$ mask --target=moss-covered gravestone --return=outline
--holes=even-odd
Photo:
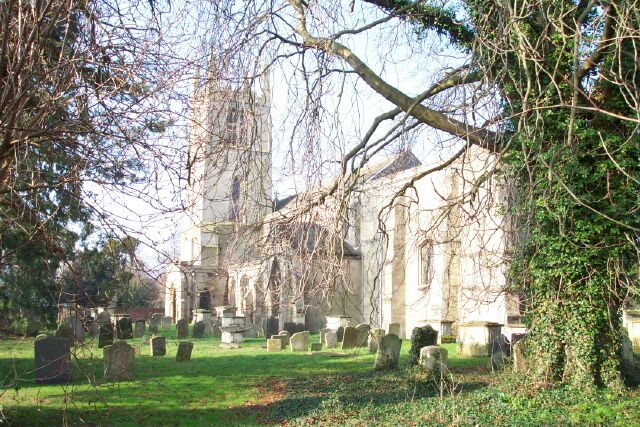
[[[108,345],[112,345],[114,336],[114,328],[112,323],[102,323],[99,325],[98,338],[98,348],[102,348]]]
[[[54,337],[46,337],[38,339],[34,342],[35,362],[35,382],[39,384],[54,384],[67,383],[71,381],[72,376],[70,368],[70,344],[73,340],[59,335]]]
[[[192,334],[193,338],[203,338],[204,336],[206,324],[203,321],[199,321],[194,324]]]
[[[118,339],[133,339],[133,329],[132,320],[130,316],[125,316],[118,319],[116,323],[116,334]]]
[[[176,323],[176,327],[177,335],[178,339],[187,339],[189,334],[188,326],[190,322],[186,319],[181,319]]]
[[[377,354],[376,352],[375,367],[376,370],[382,370],[395,369],[398,365],[400,352],[402,341],[397,335],[389,334],[384,336],[379,340]]]
[[[356,328],[351,326],[347,326],[344,330],[343,338],[342,343],[342,349],[349,349],[354,348],[358,346],[358,332]]]
[[[433,329],[430,325],[428,325],[421,327],[417,327],[413,329],[411,340],[411,347],[409,353],[407,362],[410,366],[418,364],[420,356],[420,350],[424,347],[437,345],[438,332]]]
[[[153,336],[150,341],[151,351],[151,356],[166,356],[166,340],[164,336]]]
[[[118,381],[133,379],[133,370],[135,354],[134,348],[123,341],[119,341],[114,344],[103,348],[104,374],[105,381]]]

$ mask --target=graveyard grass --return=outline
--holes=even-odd
[[[348,350],[349,357],[313,356],[288,350],[278,353],[266,353],[264,339],[249,339],[238,349],[221,349],[217,338],[192,339],[195,344],[191,362],[175,363],[178,342],[174,330],[163,332],[167,339],[167,357],[150,357],[149,345],[143,345],[141,339],[126,340],[141,349],[135,360],[135,380],[117,383],[105,383],[102,379],[102,351],[93,339],[74,349],[74,381],[67,386],[34,384],[33,339],[17,339],[3,338],[0,342],[0,421],[13,425],[281,425],[535,425],[582,424],[640,425],[640,391],[636,389],[584,393],[580,391],[564,389],[532,389],[508,373],[496,374],[487,370],[487,358],[456,357],[455,344],[447,345],[454,386],[436,387],[419,370],[405,368],[410,342],[404,339],[399,370],[381,373],[373,370],[374,355],[369,355],[366,349]],[[318,342],[317,334],[310,342]]]

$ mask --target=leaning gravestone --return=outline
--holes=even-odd
[[[71,340],[64,337],[56,336],[54,337],[47,337],[39,339],[34,342],[35,362],[35,382],[39,384],[54,384],[67,383],[71,381],[72,376],[70,368],[70,346]]]
[[[399,337],[393,334],[387,334],[381,338],[378,344],[378,350],[376,354],[375,365],[376,370],[396,369],[398,365],[400,352],[402,341]]]
[[[343,326],[339,326],[336,332],[337,336],[337,340],[338,342],[342,342],[344,334],[344,328]]]
[[[172,317],[170,316],[166,316],[161,318],[161,325],[162,329],[167,330],[171,328],[172,321]]]
[[[411,347],[409,351],[407,362],[410,366],[418,364],[420,356],[420,351],[423,347],[430,346],[436,346],[437,342],[438,332],[433,329],[430,325],[428,325],[421,327],[417,327],[413,329],[411,339]]]
[[[203,338],[204,336],[205,329],[206,325],[203,321],[199,321],[194,324],[192,334],[193,338]]]
[[[501,334],[494,339],[491,344],[490,363],[492,369],[497,369],[501,367],[504,363],[511,355],[511,344],[505,335]]]
[[[118,319],[116,323],[116,335],[118,339],[132,339],[133,335],[132,320],[130,316],[126,316]]]
[[[330,349],[338,347],[337,346],[338,341],[336,332],[330,331],[325,334],[325,344],[327,349]]]
[[[367,342],[369,335],[370,329],[370,325],[368,324],[358,324],[356,327],[357,334],[356,341],[356,346],[359,347],[365,347],[367,346]]]
[[[104,378],[108,381],[118,381],[133,379],[133,369],[135,354],[135,349],[124,341],[119,341],[111,345],[103,348],[104,372]]]
[[[188,338],[189,333],[188,328],[189,323],[187,319],[180,319],[176,324],[177,338],[180,339],[184,339]]]
[[[134,337],[136,338],[140,338],[144,335],[145,329],[145,322],[143,319],[139,319],[135,322]]]
[[[325,341],[325,337],[326,333],[331,331],[331,329],[327,328],[322,328],[324,329],[320,329],[320,343],[322,344],[326,344]]]
[[[103,323],[99,325],[98,342],[98,348],[102,348],[108,345],[112,345],[113,343],[114,332],[114,328],[112,323]]]
[[[65,324],[60,324],[57,329],[56,332],[55,336],[67,339],[70,343],[71,345],[74,341],[74,333],[71,327]]]
[[[375,353],[377,352],[379,340],[385,335],[385,333],[384,329],[378,328],[374,328],[371,332],[368,341],[368,347],[369,353]]]
[[[183,341],[179,343],[176,355],[176,362],[190,361],[194,344],[191,342]]]
[[[306,332],[299,332],[292,335],[290,339],[291,350],[294,352],[298,352],[302,351],[304,352],[308,351],[309,343],[309,334]]]
[[[278,352],[282,351],[283,347],[283,342],[280,338],[279,339],[277,334],[270,339],[267,339],[267,351],[270,352]]]
[[[357,347],[357,343],[358,333],[356,328],[351,326],[347,326],[344,330],[343,338],[342,343],[342,349],[349,349]]]
[[[427,374],[435,378],[438,378],[449,373],[448,366],[448,351],[444,348],[435,345],[423,347],[420,352],[419,364],[424,368]]]
[[[151,356],[166,356],[166,340],[164,336],[153,336],[150,340]]]
[[[400,335],[400,324],[398,323],[390,323],[388,326],[389,331],[388,334],[393,334],[399,337]]]

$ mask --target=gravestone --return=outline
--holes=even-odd
[[[324,343],[327,349],[337,348],[338,341],[336,332],[330,331],[325,334],[325,343]]]
[[[272,316],[262,319],[262,324],[263,332],[265,337],[271,337],[274,335],[278,335],[279,333],[278,326],[279,328],[279,322],[278,318],[274,316]]]
[[[349,349],[357,347],[357,343],[358,333],[356,328],[351,326],[347,326],[344,330],[343,338],[342,343],[342,349]]]
[[[320,343],[322,344],[326,344],[325,341],[325,337],[326,333],[331,331],[331,329],[327,328],[322,328],[324,329],[320,329]]]
[[[276,335],[272,338],[267,340],[267,351],[270,352],[278,352],[282,351],[283,347],[283,343],[282,339],[278,338],[277,339],[278,335]]]
[[[166,316],[161,318],[161,328],[165,330],[167,330],[171,328],[172,321],[172,317],[170,316]]]
[[[116,381],[129,380],[133,378],[133,370],[135,354],[135,349],[124,341],[119,341],[111,345],[103,348],[104,374],[105,381]]]
[[[114,327],[112,323],[103,323],[99,325],[98,342],[98,348],[102,348],[108,345],[112,345],[114,336]]]
[[[279,335],[274,335],[270,338],[275,339],[280,339],[281,341],[281,345],[282,349],[285,349],[287,347],[288,343],[288,336],[285,334],[277,334]]]
[[[288,345],[291,334],[286,330],[280,330],[278,334],[278,335],[285,336],[285,346]]]
[[[357,334],[356,341],[356,346],[359,347],[366,347],[369,335],[370,329],[370,325],[368,324],[358,324],[356,327]]]
[[[134,337],[136,338],[140,338],[144,335],[145,329],[145,322],[143,319],[139,319],[135,322]]]
[[[70,367],[70,346],[71,340],[65,337],[59,336],[47,337],[39,339],[34,342],[35,364],[35,382],[39,384],[57,384],[70,382],[72,378]]]
[[[344,334],[344,328],[343,326],[339,326],[336,332],[337,336],[337,340],[338,342],[342,342]]]
[[[152,313],[149,323],[149,332],[153,334],[158,332],[158,329],[162,321],[162,317],[163,317],[161,313],[154,313],[153,315]]]
[[[133,335],[132,320],[130,316],[125,316],[118,319],[116,323],[116,335],[118,339],[132,339]]]
[[[399,337],[400,337],[400,324],[398,323],[390,323],[388,326],[389,331],[388,334],[393,334]]]
[[[525,353],[525,345],[528,338],[524,337],[513,343],[511,349],[511,353],[513,357],[513,368],[515,372],[527,372],[527,365]]]
[[[497,369],[501,367],[504,363],[511,355],[511,344],[505,335],[501,334],[493,340],[491,344],[490,363],[492,369]]]
[[[368,341],[368,347],[369,353],[376,353],[378,348],[378,343],[381,338],[385,335],[385,333],[384,329],[378,328],[374,328],[371,332]]]
[[[375,361],[375,370],[382,370],[395,369],[398,365],[400,352],[402,341],[399,337],[393,334],[387,334],[379,340]]]
[[[407,362],[410,365],[414,365],[418,364],[420,356],[420,351],[423,347],[430,346],[436,346],[437,344],[438,332],[433,329],[430,325],[427,325],[422,327],[417,327],[413,329],[411,339],[411,346],[408,357]]]
[[[193,348],[194,344],[191,342],[181,341],[178,346],[176,357],[176,362],[190,361]]]
[[[188,328],[189,323],[187,319],[180,319],[176,324],[177,338],[180,339],[184,339],[188,338],[189,333]]]
[[[72,315],[70,316],[66,316],[61,320],[61,324],[69,326],[72,331],[73,336],[72,337],[74,341],[80,342],[84,340],[84,326],[80,318],[76,315]]]
[[[73,329],[69,326],[65,324],[60,324],[57,329],[56,332],[55,336],[58,337],[64,338],[69,340],[69,341],[71,345],[74,341],[74,334]]]
[[[423,347],[420,351],[419,363],[429,375],[436,378],[449,374],[448,365],[448,351],[444,348],[435,345]]]
[[[292,335],[290,339],[291,350],[294,352],[307,352],[309,347],[309,332],[299,332]]]
[[[321,351],[322,349],[322,343],[311,343],[311,351]]]
[[[166,340],[164,336],[153,336],[150,340],[151,356],[166,356]]]
[[[192,334],[193,338],[203,338],[204,336],[206,325],[204,321],[199,321],[194,324]]]

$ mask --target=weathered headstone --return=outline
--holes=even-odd
[[[176,357],[176,362],[190,361],[194,344],[191,342],[181,341],[178,346]]]
[[[368,341],[368,347],[369,353],[375,353],[377,352],[379,340],[385,335],[385,333],[384,329],[378,328],[374,328],[371,332]]]
[[[203,338],[206,326],[204,321],[199,321],[194,324],[192,334],[193,338]]]
[[[277,334],[279,335],[274,335],[270,338],[275,339],[280,339],[282,344],[281,345],[282,349],[284,349],[287,347],[288,343],[288,336],[285,334]]]
[[[413,329],[411,339],[411,349],[410,347],[407,363],[410,365],[414,365],[418,364],[420,356],[420,351],[423,347],[430,346],[436,346],[437,342],[438,332],[433,329],[430,325],[427,325],[422,327],[417,327]]]
[[[291,350],[294,352],[298,352],[300,351],[307,352],[309,348],[309,334],[306,332],[299,332],[292,335],[290,339]]]
[[[118,339],[133,339],[133,333],[132,320],[130,316],[125,316],[118,319],[116,323],[116,334]]]
[[[513,368],[515,372],[527,372],[527,366],[525,352],[525,346],[527,339],[526,337],[520,339],[512,344],[511,352],[513,359]]]
[[[282,351],[283,347],[283,343],[282,339],[278,338],[277,339],[278,335],[274,335],[272,339],[267,339],[267,351],[270,352],[278,352]]]
[[[153,336],[150,340],[151,356],[162,356],[166,355],[166,340],[164,336]]]
[[[99,325],[98,344],[98,348],[102,348],[108,345],[112,345],[114,336],[114,327],[112,323],[103,323]]]
[[[73,329],[69,326],[65,324],[60,324],[57,329],[56,332],[55,336],[58,337],[64,338],[69,340],[70,344],[74,342],[74,334]]]
[[[322,343],[311,343],[311,351],[321,351],[322,349]]]
[[[278,317],[271,316],[266,318],[262,319],[262,325],[264,336],[268,338],[274,335],[278,335],[279,331],[278,329],[279,325]]]
[[[326,333],[331,331],[331,329],[327,328],[323,328],[319,330],[320,336],[320,343],[322,344],[326,344],[325,341],[325,337]]]
[[[145,323],[144,319],[139,319],[135,322],[134,337],[136,338],[140,338],[144,335],[145,329]]]
[[[171,316],[166,316],[161,318],[161,328],[165,330],[167,330],[171,328],[172,320],[173,320]]]
[[[435,345],[423,347],[420,351],[419,363],[425,370],[429,374],[436,378],[445,375],[449,374],[448,365],[448,351],[444,348]]]
[[[177,338],[180,339],[184,339],[188,338],[189,333],[188,328],[189,323],[187,319],[180,319],[176,324]]]
[[[366,347],[369,335],[370,329],[370,325],[368,324],[358,324],[356,327],[357,334],[356,341],[356,346],[359,347]]]
[[[149,329],[150,333],[157,333],[160,325],[162,321],[162,317],[163,317],[161,313],[155,313],[151,315],[151,318],[149,322]]]
[[[390,323],[388,326],[388,334],[393,334],[399,337],[400,335],[400,324],[398,323]]]
[[[72,376],[70,368],[70,347],[71,339],[59,335],[54,337],[47,337],[39,339],[34,342],[35,362],[36,367],[35,372],[35,382],[39,384],[52,384],[67,383],[71,381]]]
[[[325,334],[325,344],[327,349],[337,348],[338,341],[336,332],[330,331]]]
[[[400,352],[402,341],[399,337],[393,334],[387,334],[380,339],[378,345],[375,362],[375,369],[380,370],[395,369],[398,365]]]
[[[135,354],[135,349],[124,341],[119,341],[111,345],[103,348],[104,374],[105,381],[118,381],[133,379],[133,370]]]
[[[337,340],[338,342],[342,342],[344,334],[344,328],[343,326],[339,326],[336,332],[337,336]]]
[[[280,330],[278,334],[278,335],[285,336],[285,345],[288,345],[291,334],[286,330]]]
[[[73,335],[71,338],[75,341],[80,342],[84,340],[84,326],[80,318],[76,315],[72,315],[70,316],[66,316],[61,320],[61,324],[66,325],[72,330]]]
[[[491,344],[490,363],[492,369],[497,369],[504,364],[505,361],[510,357],[511,353],[511,344],[505,335],[501,334],[493,340]]]
[[[344,330],[343,338],[342,343],[342,349],[347,349],[356,348],[357,344],[358,333],[355,327],[347,326]]]

